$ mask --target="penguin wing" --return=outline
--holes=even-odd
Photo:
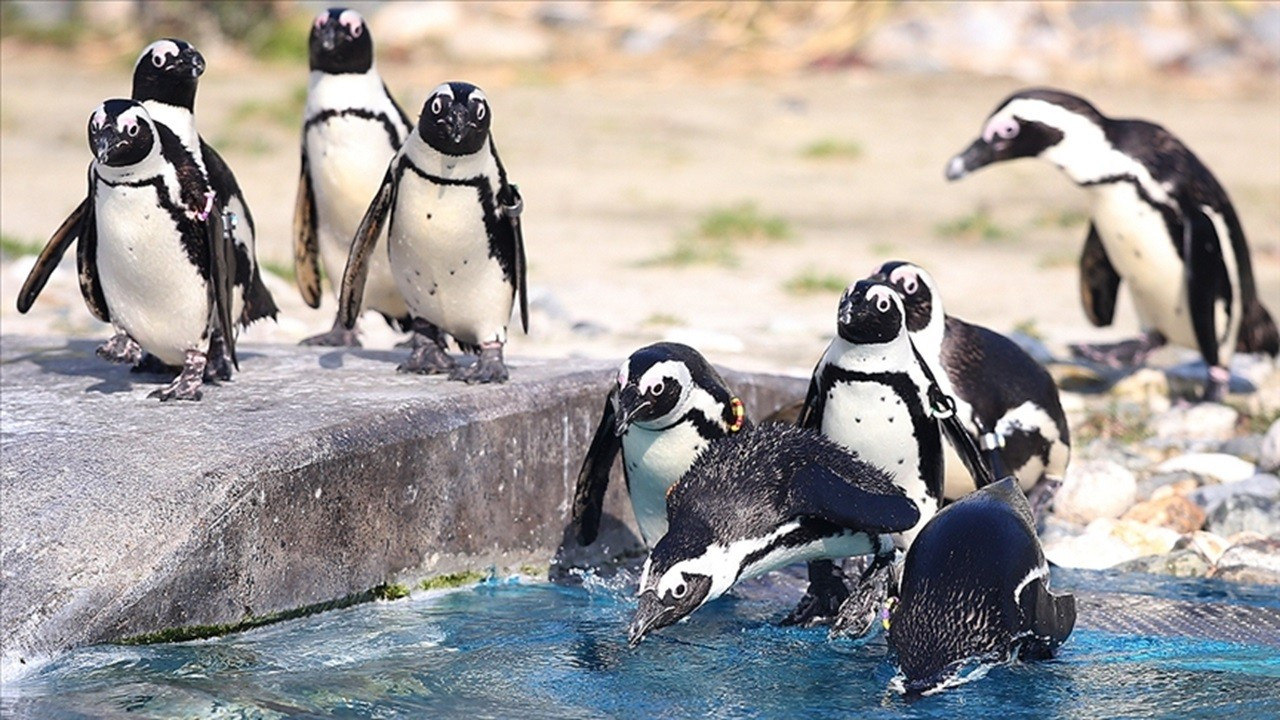
[[[396,169],[399,159],[399,154],[390,165],[381,185],[375,195],[356,232],[342,279],[339,303],[338,319],[348,329],[353,329],[360,312],[369,266],[369,260],[394,202],[396,187]]]
[[[805,398],[797,416],[796,425],[800,427],[820,430],[821,426],[822,409],[821,404],[822,399],[818,381],[818,368],[812,378]]]
[[[1095,225],[1091,223],[1080,259],[1080,287],[1082,304],[1089,319],[1097,327],[1110,326],[1113,320],[1118,290],[1121,278],[1110,262]]]
[[[506,196],[505,200],[500,193],[503,213],[510,225],[513,237],[514,263],[514,281],[518,298],[523,331],[527,334],[529,329],[527,292],[526,259],[520,217],[523,211],[523,200],[514,184],[504,184],[502,191]]]
[[[78,279],[82,295],[92,315],[103,322],[110,322],[110,315],[97,272],[96,259],[96,242],[95,191],[94,172],[91,165],[89,172],[89,190],[80,227],[80,235],[77,247],[77,257]]]
[[[578,540],[583,545],[590,545],[597,537],[606,492],[614,460],[621,449],[621,439],[617,434],[615,424],[615,398],[617,391],[615,387],[607,396],[601,418],[580,470],[576,486],[573,509],[573,523]]]
[[[236,267],[235,243],[223,225],[221,207],[219,207],[210,212],[203,224],[204,240],[208,249],[209,265],[208,287],[213,315],[213,329],[220,332],[233,365],[238,369],[238,359],[236,355],[234,327],[232,316],[232,290]]]
[[[883,493],[871,492],[860,485],[861,477],[849,477],[817,462],[810,462],[799,469],[792,477],[790,498],[793,515],[814,517],[848,529],[875,532],[900,532],[910,529],[919,521],[920,513],[914,502],[894,486],[893,492]],[[857,467],[870,470],[870,466],[860,462]]]
[[[1223,327],[1230,326],[1230,319],[1237,311],[1232,302],[1231,278],[1228,273],[1220,244],[1223,240],[1219,236],[1212,220],[1201,207],[1184,203],[1183,253],[1190,317],[1199,350],[1211,365],[1217,365],[1220,361],[1218,350],[1221,340],[1216,328],[1215,304],[1221,300],[1224,304],[1228,320]]]
[[[30,308],[59,264],[72,243],[84,232],[82,228],[86,215],[90,216],[91,198],[87,198],[77,206],[52,235],[41,252],[23,284],[17,297],[17,308],[20,313],[26,313]]]
[[[1057,594],[1050,592],[1044,578],[1033,581],[1031,591],[1032,610],[1030,619],[1030,627],[1036,639],[1035,655],[1047,657],[1068,638],[1074,627],[1076,616],[1076,605],[1074,596],[1070,594]]]
[[[321,296],[321,286],[318,256],[319,252],[316,230],[316,211],[314,194],[309,177],[309,163],[304,146],[301,155],[301,168],[293,222],[294,248],[294,264],[297,285],[304,301],[311,308],[319,308]]]
[[[998,449],[993,449],[988,453],[984,462],[982,453],[974,439],[955,412],[938,421],[945,437],[954,449],[974,481],[976,488],[982,488],[1009,474]],[[990,431],[990,428],[983,427],[979,431]]]

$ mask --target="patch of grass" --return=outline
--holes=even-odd
[[[259,267],[263,270],[271,273],[281,278],[291,281],[295,281],[295,270],[293,265],[270,261],[263,260],[259,260]]]
[[[277,98],[269,100],[250,99],[237,104],[232,110],[230,119],[233,125],[239,125],[256,121],[265,121],[287,129],[293,129],[301,126],[308,91],[306,84],[296,84],[290,92]]]
[[[1126,445],[1137,444],[1154,436],[1146,417],[1140,412],[1130,409],[1126,411],[1119,403],[1113,402],[1104,408],[1090,410],[1078,425],[1072,427],[1072,444],[1080,448],[1088,442],[1113,440]]]
[[[423,590],[431,590],[453,588],[474,584],[483,581],[489,576],[485,573],[470,570],[446,574],[420,580],[418,587]]]
[[[1042,213],[1035,219],[1034,223],[1037,227],[1070,228],[1082,226],[1089,220],[1089,212],[1077,209],[1058,209],[1056,210],[1048,210]]]
[[[406,585],[398,583],[385,583],[376,587],[372,590],[373,594],[376,599],[389,601],[401,599],[409,596],[410,590]]]
[[[698,224],[698,235],[706,239],[728,241],[754,240],[777,241],[789,239],[791,235],[790,226],[783,217],[762,214],[753,202],[745,202],[731,207],[714,209],[705,214]]]
[[[308,57],[309,23],[312,15],[291,9],[286,4],[259,2],[253,3],[237,2],[201,3],[201,9],[213,17],[223,35],[228,39],[238,44],[259,59],[263,60],[305,64]]]
[[[5,2],[0,8],[0,37],[18,39],[32,44],[47,45],[65,49],[74,48],[91,35],[93,29],[84,20],[80,12],[73,7],[66,17],[49,22],[42,22],[31,19],[19,4]]]
[[[900,255],[898,251],[898,245],[891,241],[883,240],[873,242],[871,249],[873,253],[879,257],[894,257]]]
[[[804,146],[800,152],[802,158],[817,160],[853,160],[859,158],[863,153],[863,149],[859,142],[848,140],[842,140],[828,137],[816,140]]]
[[[39,255],[45,247],[44,243],[36,241],[25,241],[7,234],[0,234],[0,251],[5,255],[13,257],[20,257],[34,255]]]
[[[687,267],[697,265],[714,265],[724,267],[737,267],[741,261],[729,243],[709,240],[688,236],[682,236],[677,238],[672,248],[667,252],[642,261],[638,264],[642,267]]]
[[[1069,267],[1075,265],[1077,261],[1077,254],[1068,250],[1055,250],[1041,255],[1036,262],[1037,269],[1052,269],[1064,267]]]
[[[977,239],[987,242],[996,242],[1008,239],[1010,235],[1009,231],[997,224],[986,208],[980,208],[968,215],[938,224],[934,230],[940,237],[956,239]]]
[[[847,279],[839,275],[828,273],[822,273],[812,268],[808,268],[784,281],[783,288],[787,293],[794,295],[837,294],[842,292],[848,285]]]
[[[643,325],[666,327],[675,327],[682,326],[686,324],[685,320],[673,314],[659,312],[651,315],[643,321]]]

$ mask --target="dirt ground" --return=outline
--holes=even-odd
[[[514,329],[508,355],[623,357],[638,346],[664,338],[686,340],[717,362],[739,368],[808,374],[832,333],[839,284],[861,278],[883,259],[912,259],[934,273],[950,313],[1001,330],[1032,328],[1052,343],[1125,337],[1137,330],[1134,315],[1123,303],[1113,329],[1092,329],[1079,306],[1075,263],[1087,229],[1085,195],[1049,164],[1025,161],[989,168],[954,185],[943,180],[944,163],[970,141],[997,102],[1023,84],[1015,80],[946,75],[895,75],[860,69],[759,78],[746,76],[700,79],[697,73],[536,74],[499,66],[463,67],[384,65],[386,82],[414,117],[429,89],[445,79],[466,78],[485,88],[493,106],[495,140],[526,201],[525,228],[534,316],[528,337]],[[10,240],[41,245],[85,193],[87,115],[103,98],[128,96],[130,63],[69,57],[53,51],[0,42],[0,232]],[[1220,90],[1174,79],[1156,84],[1071,87],[1111,115],[1155,119],[1177,134],[1213,169],[1234,200],[1249,238],[1265,305],[1280,314],[1280,73],[1240,89]],[[284,269],[291,265],[291,223],[298,168],[299,92],[305,88],[306,68],[263,64],[223,51],[210,53],[196,108],[200,130],[235,169],[258,223],[259,258]],[[79,300],[70,256],[29,316],[18,315],[14,299],[32,259],[5,254],[0,315],[4,333],[106,336]],[[729,241],[736,265],[661,263],[680,241],[696,243],[700,225],[712,212],[745,205],[781,222],[786,239]],[[290,343],[330,327],[336,303],[328,294],[320,311],[304,307],[290,279],[273,276],[269,283],[284,314],[248,330],[244,342]],[[367,346],[388,347],[397,339],[372,315],[365,320]]]

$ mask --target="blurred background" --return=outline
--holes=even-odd
[[[1076,262],[1087,228],[1087,196],[1047,163],[1024,161],[987,169],[954,185],[943,180],[944,163],[976,135],[985,117],[1009,93],[1030,85],[1053,85],[1087,97],[1107,115],[1158,121],[1186,142],[1217,175],[1235,202],[1250,241],[1265,305],[1280,313],[1280,4],[1272,2],[654,3],[522,2],[355,2],[371,28],[378,66],[393,94],[415,119],[430,88],[447,79],[466,79],[484,87],[492,102],[495,142],[523,195],[533,314],[531,336],[513,333],[510,355],[622,357],[640,345],[665,338],[690,342],[716,361],[742,368],[807,374],[831,337],[839,292],[885,259],[913,259],[934,273],[949,312],[1002,331],[1017,330],[1056,349],[1068,342],[1123,338],[1138,330],[1126,301],[1112,329],[1091,328],[1078,304]],[[0,318],[5,333],[107,336],[80,301],[70,255],[28,316],[14,310],[15,295],[44,241],[85,194],[87,115],[104,98],[129,96],[131,67],[144,45],[163,36],[194,42],[208,61],[197,102],[197,126],[236,171],[258,224],[258,253],[282,312],[279,323],[259,323],[246,334],[249,342],[292,342],[330,327],[336,303],[328,291],[320,311],[304,307],[293,284],[291,238],[310,21],[329,4],[317,2],[4,2],[0,7],[0,231],[2,239]],[[388,348],[397,337],[368,317],[365,345]]]

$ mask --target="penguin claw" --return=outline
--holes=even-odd
[[[849,596],[849,590],[845,583],[843,572],[833,564],[827,569],[819,569],[827,563],[814,563],[820,568],[810,567],[810,584],[797,606],[781,623],[784,627],[793,625],[807,627],[830,623]]]
[[[114,335],[96,349],[95,353],[100,357],[111,362],[137,365],[143,360],[143,352],[141,346],[126,333],[121,332]]]
[[[339,323],[335,321],[334,326],[327,332],[308,337],[300,341],[298,345],[305,346],[338,347],[363,347],[357,330],[345,328]]]
[[[449,376],[450,380],[459,380],[471,384],[503,383],[509,379],[509,372],[503,361],[502,345],[483,345],[479,357],[475,363],[468,367],[457,367],[451,371]]]
[[[861,581],[839,608],[829,633],[829,638],[836,638],[842,636],[861,637],[871,630],[881,608],[887,599],[891,582],[891,567],[883,566],[871,571],[870,575]]]
[[[456,368],[456,361],[434,342],[427,342],[415,347],[406,362],[397,366],[397,372],[428,375],[450,372]]]
[[[181,372],[170,385],[152,392],[147,397],[158,399],[163,402],[173,400],[179,400],[198,401],[202,399],[201,385],[203,384],[207,360],[207,356],[197,351],[188,350],[186,356],[186,360]]]

